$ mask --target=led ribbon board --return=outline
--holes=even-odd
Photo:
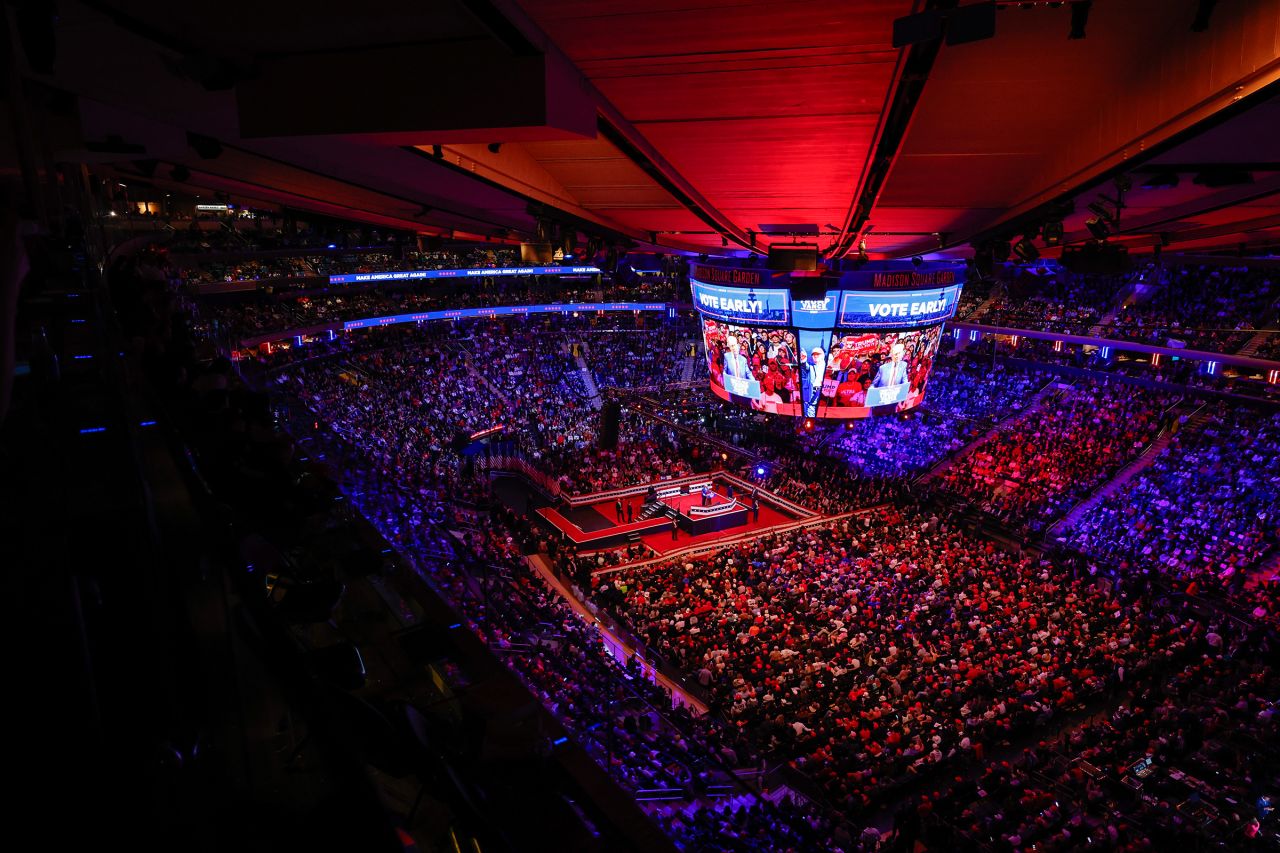
[[[663,312],[668,310],[667,303],[645,303],[617,302],[613,303],[569,303],[440,310],[374,317],[345,321],[342,327],[344,331],[405,323],[452,319],[540,314],[557,314],[600,311],[617,312],[631,311],[636,312]]]
[[[343,284],[387,281],[504,276],[531,275],[593,275],[602,272],[595,266],[542,266],[534,267],[481,268],[374,272],[330,275],[328,279],[330,284]]]
[[[787,289],[727,287],[709,284],[696,280],[690,280],[694,306],[700,314],[726,322],[754,325],[785,326],[790,323],[790,293]]]
[[[838,322],[838,326],[852,328],[909,328],[933,325],[951,318],[957,307],[961,286],[957,284],[945,288],[926,290],[842,291]]]

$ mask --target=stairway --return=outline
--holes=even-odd
[[[1198,427],[1210,413],[1206,407],[1201,407],[1180,430],[1165,430],[1134,460],[1082,502],[1078,504],[1060,521],[1051,527],[1050,534],[1056,534],[1070,529],[1094,507],[1119,491],[1135,477],[1147,468],[1151,466],[1172,441],[1176,434]]]
[[[603,400],[591,370],[584,355],[577,355],[575,360],[588,396],[591,405],[597,410],[603,409]],[[588,350],[584,341],[580,351],[584,353]]]
[[[696,359],[692,357],[684,357],[683,364],[680,375],[680,383],[687,383],[692,382],[696,368]]]
[[[952,456],[944,458],[915,482],[922,484],[927,483],[951,468],[955,464],[975,451],[996,436],[1008,423],[1020,421],[1041,406],[1047,400],[1056,397],[1060,390],[1059,381],[1055,378],[1033,396],[1026,407],[1020,411],[1010,420],[1001,421]]]
[[[1119,312],[1119,307],[1112,307],[1098,322],[1090,328],[1090,333],[1096,337],[1105,338],[1109,338],[1109,332],[1113,326],[1117,315]]]
[[[1257,333],[1244,344],[1236,354],[1248,357],[1253,357],[1261,346],[1265,343],[1271,335],[1276,334],[1275,332],[1263,331]]]
[[[981,322],[981,317],[998,298],[994,293],[980,303],[970,312],[963,319],[967,322]]]
[[[1250,572],[1245,584],[1245,589],[1251,589],[1263,582],[1269,581],[1280,576],[1280,547],[1273,547],[1271,553],[1267,555],[1257,568]]]
[[[1156,459],[1171,442],[1173,438],[1172,432],[1166,432],[1149,445],[1138,458],[1122,469],[1115,476],[1082,502],[1078,504],[1059,522],[1051,528],[1052,533],[1062,532],[1071,528],[1094,507],[1121,489],[1130,481],[1153,463]]]
[[[667,506],[660,501],[654,501],[644,505],[636,520],[639,521],[649,520],[665,513]]]
[[[1120,290],[1113,299],[1108,310],[1090,330],[1094,336],[1102,338],[1110,338],[1109,332],[1113,326],[1116,318],[1120,311],[1135,293],[1137,285],[1132,281],[1128,281]],[[1150,295],[1145,299],[1135,299],[1132,304],[1136,305],[1146,301],[1150,301]]]
[[[481,374],[474,366],[472,361],[469,357],[465,362],[466,370],[476,382],[479,385],[485,388],[496,398],[502,402],[509,408],[514,408],[512,401],[493,383]]]

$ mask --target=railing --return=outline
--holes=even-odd
[[[805,507],[766,490],[759,490],[759,496],[768,502],[785,509],[803,518],[812,518],[820,515]],[[726,471],[720,471],[717,476],[732,483],[745,493],[749,493],[756,490],[758,486],[738,476]]]
[[[688,513],[691,517],[695,516],[707,518],[726,514],[740,510],[748,509],[735,498],[731,503],[712,506],[693,506],[689,508]]]
[[[588,505],[632,496],[646,493],[653,483],[651,482],[582,495],[563,496],[568,505],[575,508]],[[695,483],[700,484],[705,482],[719,471],[712,474],[702,473],[664,479],[657,481],[666,484],[663,489],[672,488],[677,493],[680,485],[688,485],[692,487]]]
[[[882,510],[889,504],[879,504],[874,506],[832,516],[816,517],[769,528],[765,531],[752,531],[732,537],[720,538],[710,542],[691,546],[666,552],[660,556],[644,560],[630,562],[624,566],[606,567],[592,571],[593,577],[615,573],[627,569],[645,568],[681,557],[700,557],[758,539],[765,535],[771,536],[780,535],[796,531],[820,527]]]
[[[1016,336],[1031,339],[1104,347],[1109,347],[1114,350],[1153,354],[1193,361],[1209,361],[1267,371],[1280,368],[1280,362],[1228,353],[1159,346],[1133,341],[1058,332],[1025,329],[1008,326],[994,326],[960,320],[947,321],[947,328],[976,331],[984,335]]]

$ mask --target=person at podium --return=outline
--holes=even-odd
[[[726,341],[728,349],[724,356],[724,377],[746,380],[751,376],[747,359],[741,352],[741,343],[736,335],[728,334]]]
[[[905,400],[909,389],[910,368],[905,359],[905,345],[900,341],[892,344],[889,353],[889,359],[881,364],[866,393],[866,405],[872,407],[875,414],[881,415],[893,412],[897,404]]]
[[[888,388],[904,384],[908,381],[909,368],[904,360],[905,350],[904,343],[896,342],[890,346],[889,360],[881,364],[871,386],[875,388]]]

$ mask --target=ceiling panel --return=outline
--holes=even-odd
[[[257,60],[302,51],[352,51],[391,44],[493,44],[497,37],[460,0],[371,0],[356,11],[314,6],[301,18],[290,8],[232,0],[214,7],[130,0],[60,3],[58,87],[112,108],[93,138],[117,132],[165,164],[185,162],[203,179],[286,203],[353,217],[492,233],[533,228],[530,200],[631,237],[683,248],[720,248],[719,227],[745,232],[770,222],[807,222],[832,231],[845,223],[897,75],[900,52],[891,47],[892,21],[922,5],[922,0],[519,0],[494,0],[537,46],[545,46],[598,106],[603,120],[653,163],[641,165],[607,138],[521,143],[506,139],[495,154],[480,140],[447,146],[449,158],[431,158],[432,140],[320,135],[241,139],[234,91],[208,91],[174,68],[183,53],[225,57],[250,70]],[[1003,4],[992,40],[941,47],[869,218],[871,252],[899,256],[934,250],[939,232],[956,241],[997,232],[1015,217],[1060,197],[1077,202],[1065,225],[1070,236],[1081,236],[1089,194],[1078,189],[1110,170],[1130,168],[1135,178],[1122,225],[1144,240],[1152,233],[1226,227],[1270,215],[1275,199],[1254,199],[1279,173],[1262,167],[1280,160],[1280,101],[1273,101],[1187,140],[1178,136],[1280,78],[1280,0],[1237,0],[1218,4],[1208,33],[1189,32],[1197,0],[1097,0],[1083,40],[1068,40],[1068,6]],[[1154,153],[1159,164],[1253,163],[1255,187],[1206,189],[1184,171],[1176,189],[1141,189],[1137,170]],[[200,163],[184,140],[187,129],[218,137],[226,149],[219,159]],[[705,220],[687,209],[684,197],[705,210]],[[126,26],[114,10],[150,27]]]
[[[784,214],[822,223],[844,223],[893,79],[898,52],[890,47],[892,20],[911,11],[910,0],[769,3],[720,0],[691,6],[669,2],[582,2],[578,0],[524,0],[521,5],[612,105],[681,177],[739,229],[752,231]],[[561,174],[564,184],[582,187],[589,182]]]
[[[1072,190],[1107,169],[1143,160],[1146,151],[1280,76],[1280,5],[1273,0],[1252,0],[1218,5],[1208,33],[1189,32],[1197,0],[1129,0],[1093,3],[1085,39],[1067,40],[1070,18],[1068,6],[1001,7],[994,39],[942,49],[917,107],[911,127],[870,219],[879,226],[880,208],[914,208],[924,220],[962,240]],[[900,255],[921,250],[919,241],[905,240],[898,248]],[[1208,150],[1222,149],[1225,139],[1206,142]],[[987,207],[988,214],[978,218],[965,211]],[[1269,117],[1258,120],[1257,127],[1274,126]]]

